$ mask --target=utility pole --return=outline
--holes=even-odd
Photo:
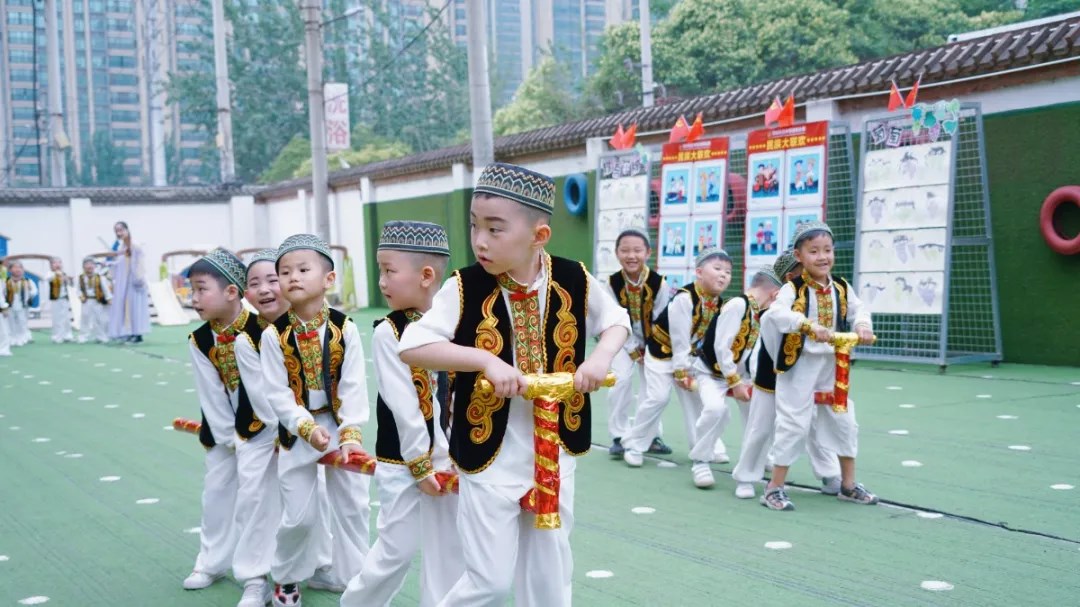
[[[468,43],[467,50],[470,94],[472,154],[474,173],[494,161],[494,152],[487,47],[487,20],[484,0],[467,0],[467,25]]]
[[[222,183],[232,183],[235,179],[235,166],[234,159],[229,85],[223,0],[213,0],[212,5],[213,35],[216,93],[216,100],[218,119],[217,145],[219,149],[221,179]]]
[[[327,195],[327,167],[325,135],[324,96],[322,79],[321,0],[300,0],[305,28],[305,61],[306,65],[309,103],[309,125],[312,155],[312,176],[315,219],[315,233],[326,242],[330,243],[329,214]]]
[[[54,187],[66,187],[66,171],[64,149],[69,145],[64,131],[62,101],[62,90],[60,68],[59,38],[55,0],[45,0],[45,12],[47,64],[49,119],[47,131],[50,177],[50,185]]]
[[[642,107],[652,107],[654,103],[654,92],[655,86],[653,80],[651,45],[651,18],[649,4],[649,0],[639,0],[640,37],[642,80]]]

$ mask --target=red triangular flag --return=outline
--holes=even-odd
[[[634,146],[636,139],[637,124],[635,123],[625,131],[623,141],[624,145],[624,149],[628,149]]]
[[[687,135],[687,142],[694,142],[704,134],[703,117],[702,113],[699,112]]]
[[[625,145],[625,133],[622,124],[620,123],[616,132],[611,138],[609,142],[612,148],[618,150],[624,149]]]
[[[899,91],[895,81],[892,81],[889,97],[888,106],[888,111],[892,112],[899,108],[904,106],[905,102]]]
[[[674,143],[679,142],[685,139],[689,132],[689,127],[684,116],[680,116],[672,129],[669,138],[669,143]]]
[[[915,104],[917,96],[919,85],[921,81],[921,76],[920,76],[907,96],[905,102],[905,108],[912,108]]]
[[[779,97],[775,97],[773,101],[765,113],[765,126],[768,127],[777,122],[782,111],[783,107],[780,101]]]
[[[792,125],[795,120],[795,112],[794,99],[793,95],[789,95],[778,118],[778,123],[780,127],[787,127]]]

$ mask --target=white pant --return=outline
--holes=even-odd
[[[739,459],[733,471],[732,477],[739,483],[753,483],[763,479],[768,456],[773,440],[776,417],[776,400],[774,394],[754,387],[749,405],[749,414],[745,426]],[[827,450],[819,444],[816,434],[812,432],[806,444],[806,448],[813,474],[816,478],[835,477],[840,475],[839,463],[835,453]]]
[[[321,503],[318,478],[319,474],[317,460],[324,456],[299,437],[292,448],[280,452],[278,462],[283,509],[272,570],[273,579],[280,584],[299,583],[311,577],[316,569],[325,565],[325,545],[322,531],[324,524],[323,517],[329,515],[332,544],[333,581],[343,586],[361,570],[369,545],[370,479],[365,475],[329,468],[324,471],[328,509]],[[317,415],[315,422],[329,431],[332,440],[328,450],[338,449],[337,426],[329,412]]]
[[[237,580],[243,582],[250,579],[264,577],[269,575],[274,554],[276,532],[281,518],[281,498],[278,483],[278,458],[274,439],[276,427],[268,427],[251,440],[239,443],[236,450],[238,481],[234,525],[237,531],[236,549],[233,561],[233,571]]]
[[[82,306],[81,312],[80,333],[79,342],[84,343],[89,340],[95,340],[103,343],[108,341],[107,330],[107,325],[108,305],[104,304],[92,299],[88,299]]]
[[[422,493],[406,467],[380,462],[375,473],[377,492],[381,503],[377,521],[378,536],[367,555],[360,574],[352,578],[340,602],[341,607],[388,607],[403,584],[414,557],[422,548],[420,592],[420,607],[432,607],[442,599],[462,575],[461,548],[457,530],[458,496],[451,494],[434,497]]]
[[[522,512],[518,501],[530,487],[495,486],[471,481],[463,474],[460,481],[460,498],[457,525],[461,541],[465,572],[451,590],[439,603],[440,607],[500,607],[505,605],[513,586],[514,604],[520,607],[570,607],[572,597],[571,583],[573,562],[569,539],[574,523],[574,474],[561,478],[560,503],[561,529],[534,529],[535,514]]]
[[[52,332],[51,339],[55,344],[73,340],[71,310],[69,299],[64,298],[62,299],[54,300],[50,302],[51,308]]]
[[[28,309],[21,307],[11,306],[8,318],[8,326],[11,342],[13,346],[22,346],[32,342],[32,335],[28,326]]]
[[[607,401],[609,409],[608,422],[609,433],[611,438],[622,438],[630,431],[629,418],[634,409],[634,403],[639,400],[635,396],[633,385],[634,375],[638,378],[639,393],[644,392],[645,380],[644,365],[631,359],[628,353],[624,350],[620,350],[613,360],[610,368],[617,378],[616,384],[607,392]],[[663,429],[662,422],[658,427],[656,436],[661,436]]]
[[[200,541],[200,550],[196,558],[194,570],[215,576],[224,575],[232,564],[236,543],[236,527],[233,523],[234,520],[238,481],[237,472],[237,457],[231,448],[221,445],[217,445],[207,451],[205,459],[205,472],[202,499],[202,511]]]
[[[640,400],[635,418],[635,422],[629,433],[623,438],[622,445],[628,450],[643,452],[647,450],[654,437],[659,435],[661,418],[664,410],[668,404],[674,383],[672,361],[657,360],[646,352],[644,369],[645,381],[645,398]],[[684,423],[689,445],[696,444],[695,426],[701,412],[701,401],[692,394],[679,387],[674,390],[683,409]]]
[[[698,391],[689,395],[698,400],[701,407],[701,412],[695,424],[696,443],[692,443],[689,456],[694,461],[709,462],[715,460],[716,440],[721,438],[730,419],[730,412],[727,402],[726,393],[728,389],[726,381],[716,379],[710,375],[701,374],[697,375]],[[747,425],[749,403],[736,401],[738,405],[744,430]]]
[[[815,354],[803,351],[793,368],[777,376],[775,438],[773,452],[776,465],[789,466],[795,462],[811,432],[820,446],[840,456],[853,458],[857,456],[857,425],[853,403],[849,399],[846,413],[834,413],[831,406],[814,404],[814,393],[820,391],[833,391],[835,380],[835,356],[831,354]]]
[[[11,340],[9,334],[8,321],[9,315],[0,313],[0,356],[11,356]]]

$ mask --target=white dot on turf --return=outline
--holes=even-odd
[[[9,557],[6,555],[0,555],[0,562],[4,562],[9,561]]]
[[[94,367],[103,367],[107,365],[103,362],[99,362],[94,364]]]
[[[68,452],[61,450],[54,453],[58,456],[62,456],[66,454]]]
[[[980,394],[975,396],[977,397],[975,398],[982,399],[988,399],[992,398],[992,395],[988,394]]]
[[[1072,384],[1070,385],[1079,386],[1080,386],[1080,381],[1075,381],[1070,383]]]
[[[83,456],[83,454],[79,453],[70,453],[65,456],[66,458],[70,458],[75,459],[84,457]]]
[[[13,387],[13,385],[5,385],[4,387],[5,389],[9,389]],[[1080,405],[1077,406],[1080,407]]]
[[[104,482],[114,482],[119,480],[122,478],[119,476],[104,476],[99,478],[99,481]]]
[[[1018,419],[1018,416],[1012,415],[998,415],[997,418],[1003,420],[1013,420]]]
[[[888,386],[887,385],[886,390],[893,391],[901,391],[903,388],[900,386]]]
[[[146,414],[142,413],[133,413],[131,418],[139,419],[144,418]]]
[[[158,503],[160,500],[157,498],[146,498],[142,499],[136,500],[136,504],[141,505],[150,505]]]
[[[984,379],[992,379],[995,377],[992,375],[982,375],[981,377]]]
[[[772,550],[784,550],[792,548],[792,543],[785,541],[769,541],[764,544],[765,548]]]
[[[916,408],[916,405],[912,404],[901,404],[900,403],[899,408],[906,409],[911,409]]]
[[[95,397],[91,396],[82,396],[77,398],[79,399],[77,400],[84,401],[91,401],[95,400]]]
[[[38,595],[25,598],[18,601],[21,605],[34,605],[46,603],[50,600],[48,596],[42,596]]]
[[[21,430],[21,427],[19,426],[11,426],[10,425],[9,430],[13,431],[17,431]]]
[[[4,418],[5,416],[4,414],[0,414],[0,418]]]
[[[195,389],[193,388],[189,388],[184,390],[185,393],[194,393],[195,391]]]
[[[24,375],[23,378],[29,380],[29,379],[33,379],[35,377],[32,375]]]
[[[943,581],[929,580],[927,581],[923,581],[920,586],[926,590],[938,592],[951,590],[954,588],[953,584]]]
[[[1025,445],[1011,445],[1008,447],[1010,450],[1021,451],[1030,451],[1032,447]]]
[[[141,379],[143,376],[140,374],[133,374],[132,377],[132,379]]]
[[[1049,488],[1056,490],[1070,490],[1074,489],[1074,486],[1069,484],[1054,484]]]
[[[920,467],[923,465],[921,462],[914,460],[905,460],[900,463],[904,467]]]
[[[104,408],[109,409],[114,409],[119,407],[119,405],[117,404],[108,404],[104,406]]]
[[[631,512],[635,514],[652,514],[656,512],[655,508],[643,506],[639,506],[631,508]]]
[[[40,386],[41,385],[51,385],[51,381],[45,380],[43,380],[38,382]]]
[[[201,533],[201,527],[193,527],[184,530],[184,533],[189,534],[197,534]]]
[[[166,381],[159,381],[155,383],[159,386],[164,386],[168,385],[168,382]]]
[[[891,435],[903,436],[909,434],[909,431],[900,429],[896,430],[890,430],[888,433]]]
[[[924,512],[920,511],[916,513],[918,517],[926,519],[936,519],[943,518],[943,514],[935,512]]]
[[[173,426],[169,425],[165,426],[164,425],[162,429],[166,431],[170,431],[174,430]]]
[[[51,439],[46,437],[36,437],[38,438],[34,438],[32,442],[37,443],[47,443],[51,441]]]
[[[62,358],[71,358],[72,355],[70,354],[64,354],[63,353]]]
[[[69,394],[73,392],[73,390],[71,389],[62,389],[61,392],[63,394]]]
[[[677,463],[663,460],[656,463],[658,468],[677,468]]]
[[[586,572],[586,577],[596,579],[601,579],[610,578],[614,576],[613,572],[606,570],[592,570]]]

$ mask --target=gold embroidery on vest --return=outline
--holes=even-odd
[[[338,386],[340,378],[340,374],[343,364],[344,356],[343,333],[334,323],[329,321],[329,315],[327,315],[327,337],[329,340],[329,361],[325,364],[329,364],[329,373],[331,385],[329,385],[332,408],[336,418],[342,402],[338,396]]]
[[[471,399],[466,410],[466,418],[470,425],[474,426],[469,433],[470,440],[475,444],[482,444],[490,438],[493,430],[492,415],[505,405],[505,400],[490,393],[484,397],[479,396],[479,391],[474,383]],[[478,326],[475,347],[488,351],[497,356],[503,350],[503,339],[496,329],[498,321],[493,312],[494,306],[501,296],[501,289],[496,288],[483,302],[481,312],[483,319]],[[477,373],[476,382],[483,378],[483,373]]]
[[[289,343],[289,337],[292,331],[291,326],[285,329],[279,336],[279,340],[282,350],[283,358],[288,377],[289,386],[294,395],[295,402],[298,406],[305,407],[303,396],[303,389],[304,383],[301,363],[294,350]]]
[[[553,336],[553,340],[558,349],[551,368],[556,372],[576,373],[576,364],[574,360],[575,346],[578,336],[576,320],[570,311],[571,305],[571,298],[568,292],[556,283],[551,282],[551,289],[559,299],[559,307],[556,313],[557,322]],[[572,431],[578,430],[581,425],[580,412],[585,405],[584,396],[576,391],[571,398],[564,404],[564,422],[567,428]]]

